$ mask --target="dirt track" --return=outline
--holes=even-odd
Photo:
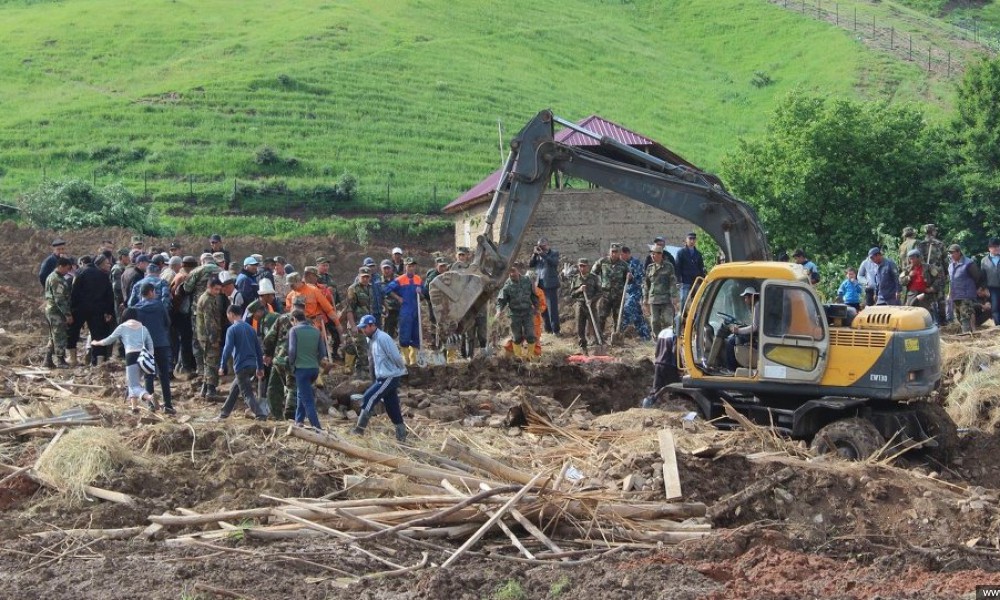
[[[669,599],[776,598],[972,598],[975,585],[1000,583],[998,541],[1000,445],[994,433],[967,432],[956,461],[946,467],[919,455],[888,464],[806,463],[748,433],[717,431],[705,422],[686,427],[681,418],[693,408],[678,399],[652,410],[632,409],[649,384],[651,347],[634,340],[614,352],[626,360],[606,365],[568,365],[561,359],[571,351],[568,339],[548,340],[544,363],[525,367],[500,358],[414,371],[405,387],[404,401],[417,448],[433,453],[447,435],[461,435],[494,456],[529,471],[566,443],[559,438],[491,427],[470,417],[502,416],[510,405],[512,389],[521,383],[546,402],[560,427],[621,433],[621,440],[578,462],[594,486],[612,488],[632,473],[646,480],[641,496],[663,501],[663,487],[655,484],[655,432],[667,426],[676,431],[681,485],[686,500],[711,505],[790,465],[795,473],[787,482],[714,521],[712,536],[669,546],[622,550],[599,561],[577,566],[528,565],[506,558],[467,556],[450,570],[428,567],[395,577],[346,585],[328,570],[282,559],[291,555],[358,574],[385,569],[326,536],[285,542],[261,541],[239,533],[211,542],[223,549],[170,543],[181,531],[165,531],[150,540],[103,541],[40,539],[30,534],[58,529],[146,527],[150,516],[184,507],[200,512],[267,506],[261,496],[316,498],[342,490],[344,474],[373,474],[379,468],[284,435],[287,426],[233,418],[223,424],[208,421],[219,406],[192,399],[190,383],[177,382],[178,412],[193,417],[186,423],[133,416],[119,403],[120,365],[58,374],[59,380],[99,386],[85,389],[84,397],[50,398],[46,404],[55,412],[77,403],[94,404],[109,432],[113,430],[142,461],[111,473],[94,484],[135,496],[139,505],[130,507],[54,493],[20,475],[0,484],[0,598],[223,598],[204,586],[218,587],[243,598],[665,598]],[[41,343],[36,280],[7,272],[0,275],[0,309],[7,315],[0,338],[1,400],[15,398],[30,412],[41,398],[14,369],[39,362]],[[0,435],[0,464],[30,467],[50,438]],[[1,225],[9,253],[41,258],[48,236]],[[398,538],[370,546],[402,565],[418,564],[422,550]],[[400,455],[383,417],[376,419],[364,444]],[[507,539],[491,534],[474,549],[514,556]],[[717,458],[695,458],[685,452],[710,442],[724,448]],[[460,542],[439,541],[442,551],[430,553],[429,561],[439,565]],[[351,423],[323,414],[323,424],[344,437]],[[312,255],[307,239],[274,253]],[[363,257],[365,253],[341,243],[337,256]],[[230,240],[229,248],[246,248],[243,240]]]

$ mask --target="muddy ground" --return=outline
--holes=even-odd
[[[56,380],[97,387],[75,388],[73,396],[40,396],[36,389],[52,386],[14,374],[26,365],[39,365],[43,340],[37,283],[32,277],[0,270],[0,327],[0,400],[15,399],[29,414],[43,403],[56,413],[76,404],[94,406],[105,429],[137,458],[92,484],[134,496],[138,505],[130,507],[43,488],[24,476],[13,476],[0,484],[0,598],[306,598],[481,598],[848,599],[974,598],[975,585],[1000,584],[1000,483],[1000,439],[992,432],[965,430],[956,458],[946,466],[922,455],[863,463],[801,460],[801,448],[769,445],[754,434],[720,431],[703,422],[684,423],[693,406],[674,398],[649,411],[634,408],[650,384],[652,346],[633,339],[612,352],[622,360],[611,363],[566,364],[572,346],[570,338],[545,339],[546,355],[540,363],[525,365],[497,357],[414,371],[404,386],[403,398],[415,445],[429,452],[444,435],[460,435],[526,471],[561,449],[565,439],[496,426],[516,398],[518,384],[539,400],[560,427],[622,433],[611,449],[619,460],[577,456],[578,464],[595,487],[617,487],[629,474],[641,478],[640,497],[664,501],[655,431],[670,426],[677,436],[679,471],[685,500],[711,505],[786,467],[795,470],[790,480],[712,522],[713,535],[672,545],[638,544],[584,565],[532,565],[513,561],[516,554],[502,535],[489,535],[451,569],[437,568],[463,540],[437,542],[442,549],[428,552],[429,565],[400,576],[348,583],[326,567],[334,567],[359,575],[385,569],[329,537],[264,542],[238,532],[207,547],[171,543],[180,531],[164,531],[150,539],[72,540],[32,535],[61,529],[146,527],[150,516],[185,508],[202,512],[270,506],[262,496],[316,498],[342,491],[344,474],[371,474],[374,467],[286,435],[285,423],[257,423],[236,415],[224,423],[210,421],[220,406],[194,398],[191,382],[174,382],[178,417],[167,419],[128,413],[120,400],[121,365],[57,373]],[[17,467],[32,466],[51,437],[0,435],[0,463]],[[273,253],[328,254],[333,247],[352,260],[333,269],[346,274],[368,252],[344,242],[298,239],[293,248],[274,247]],[[6,251],[41,259],[48,234],[3,225]],[[396,537],[371,545],[401,565],[418,565],[425,550]],[[384,417],[377,417],[363,443],[401,454]],[[346,438],[351,422],[324,413],[324,427]],[[723,449],[715,458],[696,458],[687,452],[710,443]],[[326,385],[333,396],[356,385],[335,374]],[[230,240],[228,247],[257,249],[252,241]],[[101,234],[80,234],[70,241],[83,245]],[[0,264],[15,265],[13,257],[0,254]],[[288,559],[304,557],[319,567]]]

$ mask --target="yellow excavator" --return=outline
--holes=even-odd
[[[469,268],[444,273],[433,280],[429,291],[441,335],[461,332],[478,309],[498,290],[516,256],[542,195],[555,172],[587,181],[685,219],[704,230],[719,246],[725,260],[696,283],[678,321],[677,344],[683,379],[668,390],[694,401],[703,417],[725,426],[725,402],[753,420],[793,438],[807,440],[817,453],[835,452],[848,458],[863,459],[882,449],[922,448],[938,459],[947,460],[958,443],[956,427],[941,405],[929,399],[941,380],[940,335],[927,310],[915,307],[875,306],[859,312],[843,304],[824,304],[800,265],[771,261],[764,230],[753,208],[727,192],[718,178],[687,166],[672,164],[558,117],[548,110],[538,113],[514,139]],[[557,124],[600,141],[593,152],[555,141],[554,129]],[[503,214],[498,232],[493,232],[498,214]]]

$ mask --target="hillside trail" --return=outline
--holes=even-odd
[[[994,432],[966,430],[956,460],[945,466],[919,454],[888,462],[805,461],[802,446],[746,431],[723,431],[690,416],[692,404],[668,397],[655,409],[636,408],[652,380],[652,344],[627,337],[623,346],[611,348],[612,362],[569,363],[573,338],[545,336],[543,359],[528,366],[501,356],[412,370],[400,393],[413,439],[407,448],[395,443],[386,417],[377,415],[364,439],[348,436],[353,422],[325,409],[320,418],[332,434],[375,450],[411,457],[439,453],[443,440],[456,438],[503,462],[533,471],[549,460],[571,459],[588,486],[620,494],[624,479],[636,481],[635,500],[665,502],[657,432],[668,427],[675,433],[679,478],[685,501],[712,505],[790,466],[793,477],[712,521],[712,535],[671,545],[633,541],[627,549],[587,564],[520,564],[506,537],[489,535],[474,548],[490,556],[468,556],[451,569],[438,568],[462,540],[436,540],[427,566],[398,575],[350,583],[329,568],[364,574],[386,568],[323,535],[267,542],[242,532],[263,525],[260,519],[228,522],[234,533],[213,541],[215,548],[176,542],[193,531],[167,529],[147,538],[87,541],[60,540],[57,529],[147,527],[150,516],[183,510],[201,513],[270,506],[261,495],[306,499],[347,495],[345,476],[383,477],[387,470],[286,435],[285,423],[256,422],[237,413],[225,422],[212,421],[220,406],[197,398],[191,381],[176,380],[177,419],[128,412],[121,398],[122,364],[55,372],[49,378],[73,392],[64,394],[46,381],[17,373],[40,362],[44,338],[37,280],[0,271],[0,310],[5,316],[0,341],[0,404],[13,400],[33,418],[43,406],[55,414],[79,404],[94,408],[101,417],[97,430],[118,441],[135,460],[101,473],[94,485],[134,496],[136,505],[126,506],[52,491],[21,475],[0,482],[0,597],[151,598],[287,598],[578,599],[870,598],[973,598],[975,585],[996,582],[1000,565],[1000,441]],[[32,467],[50,440],[51,435],[0,435],[0,464]],[[525,397],[545,411],[559,429],[545,433],[503,425],[503,417]],[[8,256],[36,256],[48,233],[0,227]],[[396,537],[369,546],[401,565],[419,565],[423,549]],[[334,371],[321,394],[324,409],[367,384]],[[269,245],[269,252],[305,257],[315,253],[316,239]],[[325,239],[323,253],[353,259],[373,250]],[[233,238],[226,245],[241,252],[260,242]],[[714,458],[694,456],[697,447],[720,447]],[[82,247],[95,239],[73,236],[70,241]],[[581,444],[582,436],[598,436],[599,443]],[[583,551],[587,547],[562,539],[559,543]]]

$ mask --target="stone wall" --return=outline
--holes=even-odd
[[[595,188],[594,190],[551,190],[546,192],[540,202],[532,224],[524,238],[520,254],[521,258],[527,259],[535,242],[542,236],[548,237],[552,247],[558,250],[564,261],[575,261],[582,256],[593,259],[606,254],[611,243],[619,242],[632,248],[634,256],[642,258],[654,237],[665,236],[668,245],[683,246],[684,235],[694,227],[687,221],[610,191]],[[455,246],[465,245],[475,248],[477,236],[483,232],[485,213],[490,203],[485,202],[455,215]],[[495,234],[503,217],[501,209],[495,225]]]

